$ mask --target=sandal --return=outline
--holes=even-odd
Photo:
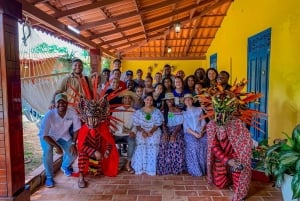
[[[127,172],[129,172],[131,174],[135,174],[135,172],[133,168],[129,167],[126,168]]]
[[[86,188],[87,186],[87,182],[83,179],[79,179],[78,182],[78,187],[81,188]]]

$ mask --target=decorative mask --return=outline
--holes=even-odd
[[[90,100],[82,96],[81,96],[79,104],[79,113],[81,118],[87,125],[90,129],[95,128],[99,125],[101,121],[107,120],[108,117],[110,113],[109,110],[109,103],[106,96],[105,96],[100,99],[94,100],[95,99]]]
[[[215,113],[214,117],[217,124],[217,125],[221,126],[226,124],[226,122],[232,118],[233,114],[237,109],[237,100],[233,93],[232,93],[228,91],[223,91],[223,93],[216,93],[212,98],[213,107],[215,112]]]

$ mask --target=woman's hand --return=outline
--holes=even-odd
[[[146,131],[142,131],[142,135],[144,138],[148,137],[148,133]]]
[[[167,133],[163,133],[162,140],[164,142],[168,142],[169,141],[169,137]]]

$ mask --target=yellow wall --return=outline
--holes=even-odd
[[[247,78],[247,39],[252,36],[268,28],[272,27],[271,40],[269,84],[268,117],[269,132],[268,135],[271,140],[278,137],[283,137],[282,132],[290,133],[296,124],[300,123],[300,70],[298,70],[300,66],[300,58],[297,54],[300,43],[300,1],[296,0],[283,1],[279,0],[239,0],[233,2],[208,52],[207,57],[209,63],[209,56],[214,53],[218,53],[218,70],[227,70],[231,73],[233,78]]]
[[[207,62],[204,60],[145,60],[141,61],[131,60],[123,60],[122,63],[122,71],[124,72],[129,69],[134,71],[134,76],[136,71],[136,70],[140,68],[144,71],[143,77],[145,77],[147,72],[148,72],[148,67],[151,66],[153,70],[152,71],[152,75],[153,77],[156,72],[162,72],[164,65],[167,64],[174,66],[174,71],[171,73],[175,74],[178,70],[184,70],[184,71],[186,75],[193,74],[194,74],[195,69],[199,67],[207,68]]]

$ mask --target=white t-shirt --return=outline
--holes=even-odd
[[[45,115],[45,116],[42,120],[40,129],[39,134],[40,137],[49,136],[53,138],[56,142],[58,139],[62,139],[67,141],[71,139],[70,131],[69,130],[72,124],[73,124],[73,132],[74,132],[78,131],[81,127],[81,122],[76,111],[69,107],[68,108],[64,117],[62,119],[59,115],[56,108],[48,111]]]
[[[124,106],[121,106],[116,108],[117,110],[126,110],[127,111],[114,112],[113,111],[112,116],[122,121],[123,122],[119,122],[115,123],[116,128],[111,128],[113,132],[114,135],[119,136],[127,136],[129,135],[129,131],[136,132],[136,128],[133,124],[132,116],[135,111],[132,107],[125,109]]]

